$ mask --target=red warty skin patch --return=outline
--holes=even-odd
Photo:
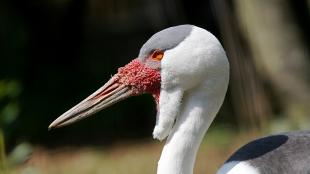
[[[127,86],[131,87],[132,90],[134,94],[151,93],[153,96],[157,104],[158,104],[159,100],[160,88],[161,77],[159,71],[148,67],[142,63],[139,59],[135,59],[123,67],[119,68],[116,77],[120,83],[121,83]]]

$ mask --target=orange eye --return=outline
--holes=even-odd
[[[164,54],[164,52],[160,50],[156,50],[152,53],[151,58],[158,61],[159,61],[163,58]]]

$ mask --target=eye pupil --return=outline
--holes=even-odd
[[[152,56],[151,54],[152,59],[160,61],[163,57],[164,56],[164,52],[160,50],[155,50],[152,54]]]

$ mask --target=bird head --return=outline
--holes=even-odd
[[[171,27],[163,30],[153,35],[141,48],[138,57],[123,67],[119,68],[117,73],[104,85],[99,89],[88,97],[56,119],[49,127],[50,129],[64,126],[85,118],[103,109],[129,97],[145,93],[152,94],[157,104],[158,110],[166,106],[160,102],[162,93],[169,94],[179,90],[181,94],[203,82],[203,79],[209,76],[212,77],[216,71],[221,71],[219,65],[226,63],[227,59],[215,58],[220,54],[226,56],[220,44],[215,37],[204,29],[190,25],[181,25],[179,26]],[[177,101],[176,105],[179,105],[180,101]],[[170,100],[167,96],[165,100]],[[167,109],[172,105],[167,105]]]

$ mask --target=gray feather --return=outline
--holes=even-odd
[[[141,59],[142,59],[146,58],[153,50],[158,49],[163,50],[163,51],[171,49],[175,47],[190,35],[191,32],[193,27],[192,25],[178,25],[180,26],[171,27],[163,30],[155,34],[144,44],[140,50],[139,56],[137,56]]]

